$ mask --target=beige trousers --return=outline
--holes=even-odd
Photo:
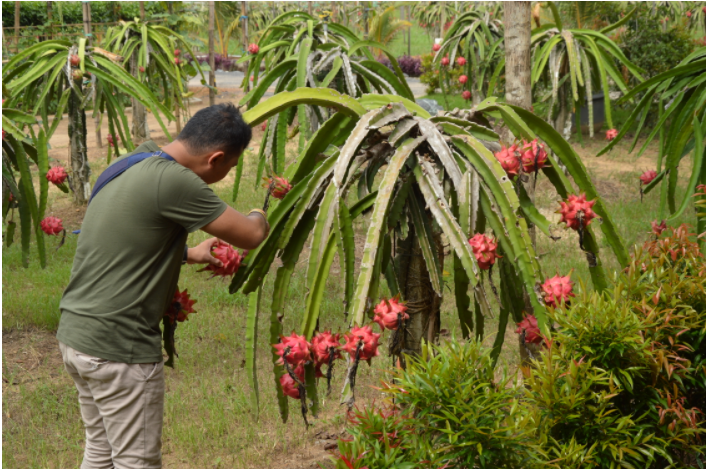
[[[83,462],[81,468],[161,468],[161,439],[163,420],[164,393],[165,389],[163,363],[143,364],[130,364],[113,362],[82,353],[60,342],[59,344],[66,370],[72,376],[77,388],[81,412],[86,431],[86,442]]]

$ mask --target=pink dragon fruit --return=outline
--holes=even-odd
[[[530,142],[524,142],[521,151],[521,161],[523,169],[526,173],[533,173],[544,167],[547,162],[548,155],[543,145],[535,139]]]
[[[464,90],[461,95],[464,100],[471,100],[472,96],[471,92],[467,90]]]
[[[298,385],[288,373],[284,373],[280,378],[280,382],[283,392],[283,394],[299,401],[300,395]],[[295,368],[294,373],[303,384],[304,382],[304,365],[300,365]]]
[[[530,343],[539,344],[542,340],[542,336],[538,326],[536,317],[530,313],[518,324],[518,328],[514,331],[518,334],[521,334],[524,330],[525,334],[525,341]]]
[[[398,328],[399,320],[398,316],[400,313],[400,320],[405,320],[409,319],[409,315],[406,313],[407,308],[404,304],[400,303],[397,297],[388,300],[384,299],[374,308],[374,316],[373,321],[379,324],[382,331],[386,329],[395,330]]]
[[[557,275],[546,280],[541,287],[543,291],[545,304],[552,307],[557,307],[557,302],[564,303],[568,302],[569,297],[573,297],[576,295],[572,292],[573,284],[570,278],[570,275],[566,276],[561,276]]]
[[[210,265],[198,271],[198,272],[209,271],[213,272],[212,277],[220,276],[225,277],[233,276],[238,270],[247,253],[244,249],[242,255],[229,244],[219,241],[216,246],[212,248],[212,255],[222,262],[222,266],[218,267],[214,265]]]
[[[180,322],[187,320],[190,313],[196,313],[193,306],[196,301],[191,299],[188,293],[188,289],[186,289],[182,292],[176,291],[173,297],[173,300],[165,314],[173,325],[175,321]]]
[[[72,54],[69,59],[70,63],[70,64],[72,67],[76,67],[80,65],[80,58],[78,55],[74,54]]]
[[[615,139],[618,135],[618,131],[615,129],[610,129],[606,131],[606,139],[607,141],[611,141]]]
[[[489,270],[494,263],[495,265],[496,258],[502,258],[496,252],[498,246],[497,241],[493,238],[477,232],[469,241],[469,243],[476,258],[480,269],[485,270]]]
[[[433,43],[432,49],[434,52],[438,52],[441,48],[441,45],[436,43],[434,45]]]
[[[362,342],[362,346],[360,350],[359,357],[360,360],[369,360],[374,357],[379,355],[378,347],[381,334],[374,333],[370,325],[367,325],[363,327],[358,327],[354,326],[351,331],[345,335],[346,342],[341,349],[349,353],[351,358],[355,360],[356,351],[360,340]]]
[[[56,217],[49,216],[43,219],[40,223],[41,230],[48,235],[57,235],[62,232],[64,228],[62,224],[62,220]]]
[[[60,185],[64,183],[68,177],[68,175],[65,170],[62,166],[52,167],[46,174],[46,179],[50,182],[56,185]]]
[[[251,54],[258,54],[259,50],[259,48],[258,44],[254,43],[251,43],[248,47],[248,52]]]
[[[289,351],[287,355],[287,363],[295,366],[302,365],[311,360],[310,343],[306,341],[305,337],[298,335],[293,331],[289,337],[281,336],[281,342],[272,346],[278,351],[276,353],[280,358],[277,363],[283,365],[283,355],[288,347]]]
[[[583,227],[587,227],[596,216],[592,209],[596,201],[587,201],[585,193],[580,193],[579,196],[573,195],[569,195],[567,201],[560,202],[561,209],[557,212],[561,214],[561,221],[565,223],[568,227],[578,231],[580,227],[580,218]]]
[[[457,65],[462,66],[464,66],[467,62],[465,58],[463,57],[458,57],[456,60]]]
[[[654,170],[649,170],[645,172],[640,176],[640,180],[643,185],[647,185],[651,183],[657,176],[657,172]]]
[[[461,75],[458,80],[460,84],[466,84],[468,80],[468,77],[465,75]]]
[[[520,169],[521,163],[517,153],[518,148],[516,144],[509,147],[502,146],[502,149],[494,154],[497,160],[499,161],[509,177],[517,176]]]
[[[333,348],[333,359],[341,359],[342,357],[341,353],[340,334],[332,334],[331,331],[324,331],[314,335],[311,341],[311,351],[315,363],[319,366],[323,364],[328,364],[331,350],[330,348]]]
[[[441,65],[447,67],[445,66],[449,66],[450,62],[449,58],[446,56],[442,58],[440,62]]]
[[[265,178],[267,182],[262,186],[270,188],[272,197],[282,200],[286,195],[292,188],[292,186],[287,179],[276,175],[274,177],[269,179]]]

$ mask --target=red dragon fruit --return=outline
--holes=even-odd
[[[248,52],[251,54],[258,54],[259,50],[259,48],[258,44],[254,43],[251,43],[248,47]]]
[[[179,57],[181,54],[181,50],[179,49],[175,49],[174,51],[174,55],[175,57]]]
[[[465,75],[461,75],[458,80],[459,80],[459,83],[464,84],[466,84],[468,80],[468,77]]]
[[[465,58],[463,57],[458,57],[456,60],[457,65],[462,66],[464,66],[466,63],[467,62]]]
[[[280,377],[280,382],[283,392],[283,394],[299,401],[300,395],[298,385],[288,373],[286,373]],[[304,382],[304,365],[300,365],[295,368],[294,373],[303,384]]]
[[[536,316],[529,314],[518,324],[518,328],[514,331],[518,334],[520,334],[524,331],[525,333],[525,342],[539,344],[542,340],[541,332],[538,327]]]
[[[472,96],[471,92],[467,90],[464,90],[461,95],[464,100],[471,100]]]
[[[188,293],[188,288],[181,292],[177,289],[174,295],[171,304],[165,314],[173,325],[175,321],[180,322],[187,320],[190,313],[196,313],[193,306],[196,301],[191,299]]]
[[[432,49],[434,52],[438,52],[441,48],[441,45],[436,43],[434,45],[433,43]]]
[[[49,216],[45,218],[40,222],[40,226],[42,230],[48,235],[57,235],[62,232],[64,228],[62,224],[62,220],[56,217]]]
[[[212,250],[212,255],[221,261],[223,265],[220,268],[214,265],[210,265],[200,270],[199,272],[206,271],[212,271],[213,273],[212,277],[218,276],[227,277],[234,275],[238,270],[243,260],[247,254],[247,250],[241,254],[230,245],[230,244],[219,241],[216,246]]]
[[[516,153],[518,149],[517,145],[513,145],[509,147],[502,146],[500,151],[495,153],[495,158],[499,161],[509,177],[517,176],[520,169],[521,163]]]
[[[107,141],[110,147],[114,146],[115,139],[113,135],[112,134],[108,134],[107,139]]]
[[[692,15],[692,12],[688,10],[686,13],[686,15],[689,19]]]
[[[446,56],[442,58],[440,62],[442,66],[449,66],[450,62],[449,58]]]
[[[496,258],[502,258],[496,252],[498,246],[497,241],[493,238],[477,232],[469,241],[469,243],[476,258],[479,266],[483,270],[490,269],[495,262]]]
[[[70,64],[72,67],[76,67],[80,65],[80,59],[78,55],[74,54],[73,53],[70,57]]]
[[[374,333],[370,325],[367,325],[363,327],[358,327],[354,326],[351,331],[345,335],[346,342],[342,348],[345,351],[349,353],[351,358],[355,360],[356,351],[360,341],[362,344],[359,355],[359,360],[369,360],[374,357],[379,355],[378,347],[381,334]]]
[[[274,177],[269,179],[265,178],[266,182],[263,186],[269,188],[271,192],[272,197],[282,200],[286,195],[292,188],[292,186],[287,179],[276,175]]]
[[[319,366],[323,364],[328,364],[331,350],[329,349],[334,347],[333,354],[333,359],[341,359],[342,357],[340,350],[340,334],[332,334],[331,331],[324,331],[314,335],[311,341],[311,354],[312,352],[314,362]]]
[[[399,322],[399,313],[400,315],[400,320],[405,320],[409,319],[409,315],[406,313],[407,308],[404,304],[400,303],[397,297],[388,300],[384,299],[374,308],[374,316],[373,321],[379,324],[382,331],[386,329],[393,330],[397,330]]]
[[[561,276],[557,275],[546,280],[541,287],[544,294],[544,300],[547,305],[553,307],[557,306],[556,302],[564,303],[568,301],[569,297],[573,297],[576,295],[572,292],[573,284],[569,276]]]
[[[311,360],[310,343],[306,341],[305,337],[298,335],[293,331],[289,337],[281,336],[281,342],[272,346],[278,351],[276,353],[280,358],[277,363],[283,366],[283,355],[288,347],[289,351],[286,356],[288,364],[296,366],[301,365]]]
[[[660,224],[657,223],[657,219],[651,222],[652,233],[653,232],[658,238],[667,228],[667,226],[665,220],[662,220]]]
[[[521,161],[523,169],[526,173],[533,173],[544,167],[547,162],[548,155],[543,145],[535,139],[530,142],[524,142],[521,151]]]
[[[640,176],[640,180],[643,185],[647,185],[651,183],[657,176],[657,172],[654,170],[649,170],[645,172]]]
[[[615,129],[610,129],[606,131],[606,139],[607,141],[611,141],[615,139],[618,135],[618,131]]]
[[[560,202],[560,207],[561,221],[565,223],[570,229],[579,230],[581,221],[583,227],[587,227],[596,216],[592,209],[596,201],[587,201],[585,193],[580,193],[579,196],[573,195],[569,195],[567,201]]]
[[[68,177],[68,176],[64,168],[60,166],[51,168],[46,175],[46,179],[50,182],[56,185],[60,185],[64,183]]]
[[[145,71],[145,67],[141,66],[139,68],[139,72],[142,73],[146,72]]]

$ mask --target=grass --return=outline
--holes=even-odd
[[[291,401],[289,423],[283,424],[279,418],[270,359],[269,322],[273,275],[266,277],[258,336],[258,375],[261,396],[259,422],[255,424],[245,369],[244,333],[247,298],[240,293],[229,295],[226,282],[198,272],[196,266],[183,268],[179,288],[188,288],[197,301],[191,320],[180,325],[176,333],[179,356],[175,369],[166,371],[165,422],[163,439],[164,467],[289,467],[326,464],[327,454],[315,442],[318,431],[339,432],[344,421],[344,409],[338,405],[337,387],[341,384],[343,365],[337,366],[333,396],[323,401],[323,411],[312,429],[305,431],[296,404]],[[19,244],[3,249],[3,377],[7,382],[3,388],[3,467],[74,467],[80,464],[84,439],[74,385],[63,370],[53,336],[59,320],[58,303],[69,278],[77,237],[69,235],[66,244],[56,252],[50,248],[47,269],[41,270],[33,257],[29,269],[21,268]],[[630,246],[648,239],[650,224],[658,210],[658,191],[647,195],[641,203],[636,179],[655,155],[655,145],[638,164],[628,152],[626,141],[600,159],[593,157],[604,144],[599,137],[592,140],[585,136],[584,147],[576,145],[625,242]],[[538,234],[538,250],[545,274],[574,272],[572,278],[590,284],[587,267],[574,232],[564,231],[562,240],[554,242]],[[321,327],[343,330],[347,327],[341,309],[342,287],[338,264],[334,263],[321,312]],[[307,255],[300,259],[291,284],[283,324],[286,333],[298,327],[304,309]],[[247,152],[245,173],[236,208],[242,210],[261,206],[265,190],[254,185],[256,145]],[[371,403],[378,395],[372,388],[383,375],[391,360],[384,356],[358,371],[358,403]],[[537,184],[537,205],[549,218],[557,208],[557,197],[542,175]],[[442,327],[450,330],[452,335],[460,336],[451,283],[442,305]],[[517,362],[517,342],[513,324],[508,326],[501,359],[513,367]],[[608,273],[619,268],[596,223],[595,227],[601,250],[601,258]],[[213,188],[225,201],[230,201],[231,177]],[[62,210],[66,197],[51,191],[49,211]],[[498,326],[495,317],[486,320],[486,344],[492,343]],[[190,246],[202,241],[208,235],[200,232],[190,235]],[[94,178],[104,169],[105,163],[94,162]],[[357,224],[357,237],[364,236],[365,224]],[[21,335],[22,341],[6,341],[6,336]],[[452,273],[451,260],[447,256],[445,270]],[[683,215],[683,221],[692,222],[692,213]],[[53,246],[58,240],[50,239],[48,245]]]

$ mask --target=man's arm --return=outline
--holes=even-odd
[[[213,221],[202,228],[203,231],[239,248],[250,250],[257,248],[265,239],[268,235],[269,227],[265,216],[257,212],[254,212],[246,216],[230,207],[228,207],[223,214]]]

